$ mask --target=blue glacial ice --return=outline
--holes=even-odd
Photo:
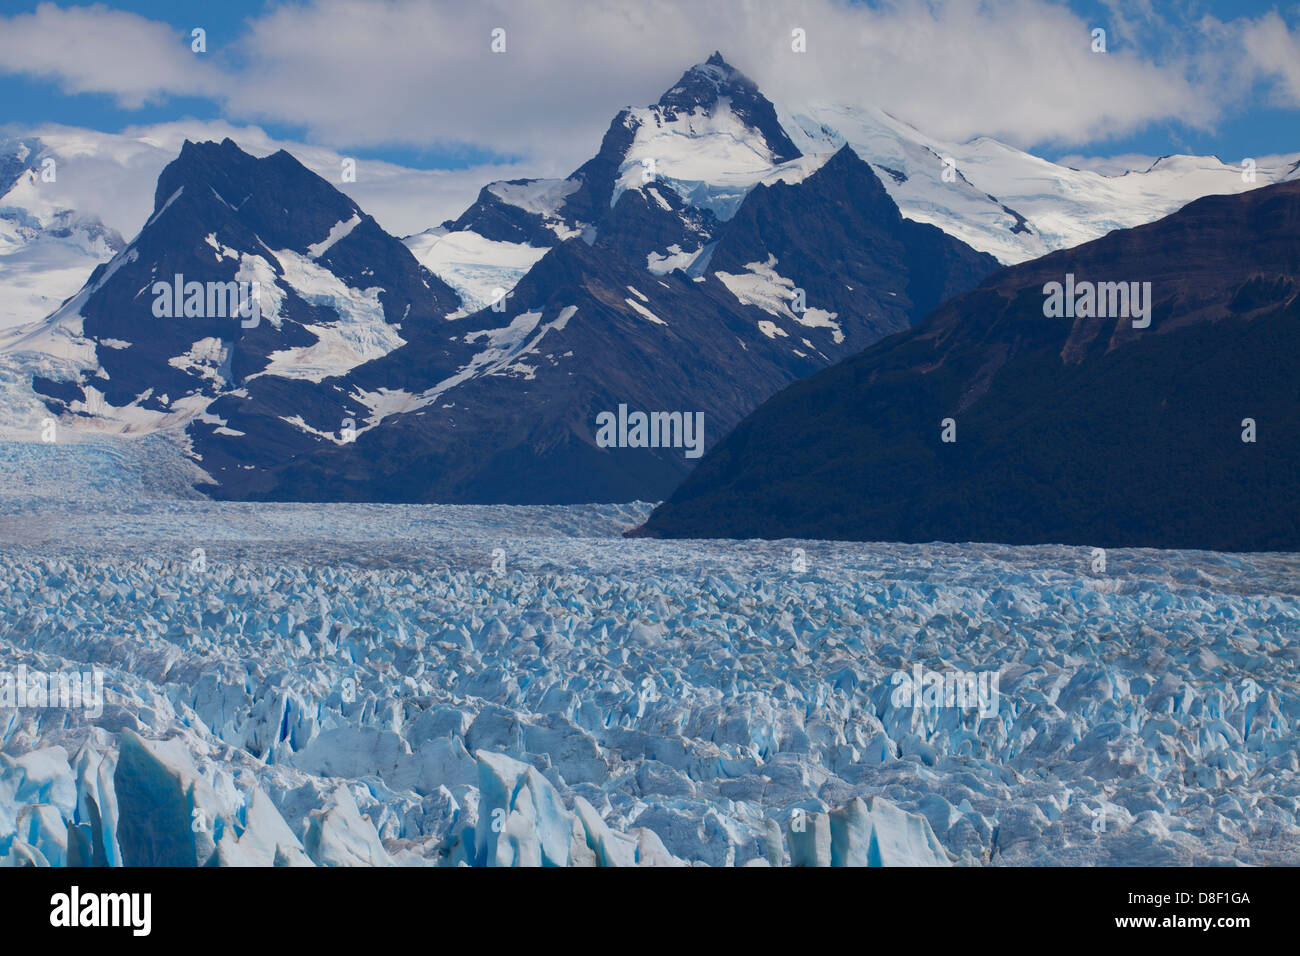
[[[10,865],[880,865],[1299,863],[1300,556],[1115,550],[1099,574],[1085,548],[775,542],[669,542],[621,539],[650,506],[512,507],[218,504],[187,496],[174,460],[155,444],[96,441],[52,448],[0,443],[0,673],[102,673],[103,708],[19,706],[0,697],[0,862]],[[899,701],[899,674],[997,674],[997,697],[988,715],[935,696]]]

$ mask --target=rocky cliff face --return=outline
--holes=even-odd
[[[193,457],[211,479],[203,490],[230,499],[556,503],[663,499],[705,450],[771,393],[910,325],[947,295],[975,286],[997,263],[934,227],[904,219],[873,170],[848,147],[812,162],[793,146],[755,85],[716,57],[692,69],[654,106],[618,114],[595,157],[567,180],[496,183],[444,234],[541,255],[493,306],[442,282],[350,200],[284,152],[258,160],[231,143],[187,145],[159,179],[154,213],[139,235],[44,326],[6,350],[25,354],[59,340],[65,359],[30,375],[47,407],[68,421],[125,432],[183,425]],[[210,308],[207,296],[213,287],[259,288],[257,320]],[[157,284],[178,286],[159,315]],[[190,309],[189,283],[200,290],[197,308]]]
[[[1162,220],[998,272],[981,286],[942,305],[921,324],[780,393],[738,426],[651,518],[642,533],[668,536],[797,537],[911,541],[950,540],[1236,550],[1294,550],[1300,546],[1300,514],[1293,504],[1300,471],[1300,183],[1282,183],[1237,196],[1209,196]]]

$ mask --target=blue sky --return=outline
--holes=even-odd
[[[352,0],[305,0],[295,3],[144,0],[89,7],[4,0],[0,5],[0,123],[24,125],[53,122],[110,131],[186,118],[258,125],[276,139],[314,143],[417,168],[458,168],[508,162],[536,165],[539,174],[565,174],[590,154],[617,107],[651,102],[683,69],[718,47],[777,101],[812,96],[882,106],[935,135],[957,140],[987,134],[1053,159],[1129,154],[1214,153],[1227,160],[1300,151],[1300,4],[1239,0],[1050,3],[1033,0],[852,4],[823,0],[770,5],[771,14],[739,20],[728,4],[645,0],[623,5],[576,0],[513,4],[504,0],[447,0],[431,5],[397,0],[379,7]],[[796,59],[783,47],[790,23],[807,26],[810,55]],[[494,23],[507,26],[513,46],[504,57],[491,55],[486,37]],[[1101,58],[1088,51],[1092,26],[1107,29],[1108,53]],[[197,25],[207,30],[207,53],[197,57],[189,49],[189,31]]]
[[[1048,149],[1035,151],[1052,159],[1074,152],[1107,155],[1135,153],[1157,156],[1176,152],[1200,155],[1217,155],[1230,161],[1240,156],[1265,155],[1300,151],[1300,107],[1294,102],[1285,108],[1268,104],[1267,84],[1259,83],[1238,103],[1238,108],[1219,118],[1210,130],[1193,129],[1173,116],[1127,136],[1095,142],[1082,149]],[[1170,22],[1185,28],[1207,14],[1225,21],[1258,18],[1276,12],[1293,32],[1300,32],[1300,3],[1280,3],[1268,0],[1207,0],[1195,3],[1158,3],[1160,7],[1184,9]],[[1156,58],[1169,40],[1160,30],[1140,30],[1131,35],[1111,36],[1111,48],[1119,52],[1130,46]],[[1093,24],[1114,27],[1116,19],[1112,11],[1127,6],[1140,9],[1146,4],[1105,4],[1098,2],[1070,2],[1069,7]]]
[[[115,133],[129,127],[189,118],[207,120],[228,118],[222,103],[208,97],[176,95],[136,108],[123,108],[112,94],[87,92],[69,95],[55,78],[27,73],[0,73],[0,103],[5,103],[0,123],[31,124],[54,122]],[[189,49],[191,29],[201,25],[205,31],[209,55],[218,55],[230,49],[246,30],[246,21],[274,5],[260,0],[231,0],[224,2],[197,0],[141,0],[137,2],[109,2],[106,6],[166,24],[174,29],[178,48]],[[382,146],[350,150],[357,156],[380,159],[417,168],[457,169],[512,158],[467,145],[454,148],[418,148],[386,143]],[[262,119],[258,124],[276,139],[289,140],[304,138],[302,126]],[[0,0],[0,16],[34,12],[39,1]],[[61,8],[91,4],[58,3]],[[341,142],[334,145],[346,148],[360,144]]]

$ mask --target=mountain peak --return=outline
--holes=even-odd
[[[705,62],[696,64],[686,71],[672,88],[665,92],[658,102],[659,106],[691,109],[697,106],[708,108],[713,106],[721,94],[734,99],[737,94],[746,99],[754,97],[763,98],[757,87],[749,78],[726,62],[720,53],[716,50]]]
[[[289,249],[301,253],[328,236],[336,224],[348,222],[355,216],[366,218],[351,199],[283,149],[263,158],[247,152],[229,137],[221,141],[185,142],[178,156],[160,173],[155,192],[154,214],[144,226],[147,233],[161,229],[166,242],[188,241],[192,229],[201,229],[200,236],[217,233],[228,246],[254,252],[262,242],[274,249]],[[247,240],[242,248],[236,238],[240,236]],[[355,243],[363,233],[359,233],[351,239]]]
[[[1300,545],[1300,528],[1291,491],[1274,477],[1297,468],[1300,428],[1289,412],[1300,367],[1295,272],[1300,181],[1195,200],[1170,216],[999,271],[972,290],[942,302],[922,323],[776,395],[708,452],[673,496],[656,510],[641,533],[674,537],[986,542],[1231,551],[1293,551]],[[1111,283],[1130,292],[1120,299],[1097,296],[1097,309],[1050,318],[1044,305],[1044,282],[1124,275],[1135,261],[1152,281]],[[1275,424],[1274,458],[1261,457],[1241,434],[1244,407]],[[778,247],[775,257],[787,275],[802,275],[792,254]],[[1101,475],[1107,481],[1074,480],[1046,486],[1040,476]],[[944,418],[962,434],[960,446],[939,436]],[[817,257],[842,244],[819,236]],[[1250,499],[1251,509],[1236,509],[1230,503]]]
[[[678,112],[689,114],[700,108],[711,115],[718,107],[720,100],[725,100],[730,110],[745,124],[761,133],[777,162],[793,159],[802,155],[781,126],[774,107],[751,79],[726,62],[719,51],[715,51],[704,63],[693,66],[683,74],[676,84],[662,95],[657,105],[668,119],[674,119]]]
[[[226,137],[218,143],[214,140],[200,141],[185,140],[177,158],[165,168],[159,178],[155,196],[155,211],[160,210],[180,187],[188,185],[204,188],[211,187],[218,199],[264,192],[271,181],[280,192],[302,198],[319,193],[328,195],[336,192],[331,186],[304,166],[284,148],[262,158],[244,150],[233,139]],[[282,209],[281,200],[268,197],[271,208]]]
[[[220,142],[185,140],[178,155],[160,174],[155,193],[154,211],[158,214],[181,187],[227,181],[234,177],[248,177],[258,160],[246,153],[229,137]]]
[[[831,158],[827,163],[845,164],[864,163],[864,162],[849,142],[845,142],[835,151]]]
[[[189,157],[200,155],[209,155],[213,156],[230,155],[236,153],[243,154],[243,151],[234,140],[229,137],[225,137],[219,143],[214,140],[196,140],[184,139],[179,155]]]

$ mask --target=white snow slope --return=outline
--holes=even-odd
[[[1253,181],[1244,181],[1240,164],[1210,157],[1166,156],[1149,169],[1113,176],[1065,167],[983,136],[962,145],[934,139],[877,107],[813,103],[777,105],[781,124],[805,157],[776,164],[760,139],[725,106],[663,123],[655,107],[628,111],[641,125],[620,166],[614,196],[643,184],[644,160],[653,159],[655,175],[689,201],[728,218],[754,184],[801,180],[846,142],[875,169],[906,217],[933,224],[1008,265],[1093,239],[1113,230],[1156,220],[1204,194],[1237,192],[1300,176],[1300,152],[1257,169]],[[413,170],[369,161],[356,182],[340,181],[340,155],[323,148],[275,142],[258,128],[188,122],[116,134],[52,125],[4,131],[28,139],[39,137],[44,151],[29,158],[34,169],[46,154],[59,161],[58,183],[29,183],[0,198],[0,327],[38,320],[76,291],[95,266],[112,256],[114,235],[131,236],[150,213],[157,174],[176,154],[184,138],[232,138],[259,157],[287,145],[301,161],[353,196],[391,232],[401,236],[414,210],[445,208],[449,194],[473,194],[463,172]],[[510,289],[546,248],[492,241],[468,231],[446,235],[436,227],[405,240],[418,259],[476,306],[488,303],[494,288]],[[537,179],[518,184],[499,180],[488,187],[501,200],[550,219],[566,195],[578,187],[575,180]],[[558,241],[578,235],[573,226],[555,218],[550,224]],[[943,181],[945,157],[953,160],[953,182]],[[69,222],[82,226],[62,236]],[[15,212],[29,225],[20,231]]]
[[[523,276],[549,250],[527,244],[490,240],[471,230],[450,232],[440,226],[402,240],[419,262],[444,281],[461,296],[464,303],[459,315],[471,314],[489,306],[503,294],[513,288]]]
[[[0,195],[0,328],[40,320],[78,290],[94,269],[122,247],[122,237],[132,238],[151,214],[158,175],[177,156],[185,139],[197,141],[232,138],[246,151],[260,158],[286,148],[303,164],[352,197],[392,235],[402,236],[460,211],[491,175],[501,175],[502,169],[419,170],[374,160],[354,161],[355,177],[342,177],[343,155],[320,146],[276,140],[256,126],[237,127],[225,122],[185,120],[109,133],[54,124],[0,126],[0,161],[22,153],[21,164],[37,173],[36,181],[16,184],[7,195]],[[39,178],[45,158],[54,159],[54,182]],[[22,152],[28,142],[40,148]]]
[[[984,136],[961,144],[934,139],[879,108],[814,104],[780,112],[783,126],[802,152],[823,153],[847,143],[873,167],[906,217],[935,225],[1009,265],[1092,240],[1114,230],[1152,222],[1205,195],[1236,193],[1300,176],[1300,152],[1255,169],[1252,177],[1243,177],[1243,166],[1210,157],[1174,156],[1161,158],[1148,169],[1113,176],[1061,166]],[[944,179],[945,159],[952,159],[950,181]],[[1020,222],[1007,208],[1025,219],[1024,227],[1014,232]],[[886,170],[905,176],[901,181]]]

